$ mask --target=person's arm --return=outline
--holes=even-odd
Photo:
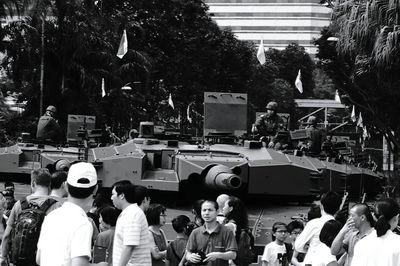
[[[126,266],[130,259],[134,249],[137,246],[127,246],[125,245],[122,252],[120,262],[118,266]]]
[[[343,249],[343,242],[345,238],[346,234],[350,232],[351,228],[354,228],[354,223],[350,217],[346,222],[345,224],[339,232],[332,243],[331,248],[331,254],[335,256],[336,256],[342,253]]]
[[[298,261],[297,257],[299,253],[297,252],[299,251],[293,250],[293,254],[291,259],[291,263],[295,266],[302,266],[302,264]]]
[[[262,266],[268,266],[269,263],[268,262],[263,260],[262,262]]]
[[[106,266],[108,265],[107,262],[93,263],[89,263],[89,258],[85,256],[80,256],[82,257],[76,257],[71,259],[71,266]]]
[[[201,261],[201,256],[196,253],[193,253],[187,250],[186,253],[186,257],[187,261],[191,262],[192,263],[197,263]]]
[[[314,233],[315,227],[313,222],[315,221],[313,220],[309,222],[308,222],[305,227],[301,234],[298,236],[294,244],[294,248],[299,252],[306,253],[305,246],[311,239]]]
[[[149,231],[149,236],[150,240],[151,250],[150,248],[152,258],[156,260],[160,260],[165,259],[167,250],[162,251],[161,252],[155,242],[152,232]]]
[[[21,208],[20,201],[17,201],[11,210],[9,218],[8,217],[6,228],[3,234],[3,236],[1,244],[1,250],[0,265],[3,265],[7,260],[8,255],[9,251],[11,236],[11,232],[14,225],[15,220],[17,216],[16,212],[17,212],[18,207],[19,209]]]
[[[204,262],[215,261],[216,259],[229,260],[234,260],[236,257],[236,251],[227,251],[225,252],[212,252],[207,254],[205,259]]]

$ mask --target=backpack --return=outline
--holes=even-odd
[[[28,265],[35,264],[36,258],[37,243],[39,238],[42,224],[47,211],[53,204],[57,202],[55,199],[49,198],[44,201],[40,206],[35,203],[27,201],[26,196],[21,202],[21,212],[15,221],[12,233],[11,246],[11,258],[14,264],[19,265]]]
[[[249,228],[245,228],[247,229],[242,229],[240,233],[240,237],[238,243],[238,249],[236,258],[233,262],[238,266],[247,266],[251,264],[252,263],[257,261],[257,255],[255,251],[254,244],[254,237]]]

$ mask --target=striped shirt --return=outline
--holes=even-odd
[[[131,257],[127,265],[130,266],[150,266],[151,262],[150,243],[148,229],[148,224],[145,216],[143,212],[137,204],[131,204],[122,211],[117,221],[115,232],[113,251],[113,265],[118,266],[121,259],[122,252],[125,246],[135,246],[131,255]]]

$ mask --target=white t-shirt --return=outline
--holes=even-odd
[[[137,204],[131,204],[123,210],[118,219],[116,225],[113,250],[113,265],[118,266],[121,258],[122,252],[125,246],[135,246],[131,255],[131,257],[127,265],[130,266],[138,266],[140,265],[147,266],[151,265],[150,240],[147,221],[144,213]]]
[[[304,260],[304,264],[311,264],[315,255],[316,249],[321,243],[319,237],[321,230],[324,224],[329,220],[333,220],[335,218],[331,215],[326,214],[318,218],[314,219],[308,222],[302,232],[297,238],[295,242],[295,250],[302,253],[306,253]],[[309,247],[307,251],[305,249],[306,243],[309,243]]]
[[[287,260],[286,249],[285,245],[278,245],[275,241],[266,245],[264,251],[262,258],[262,261],[264,261],[268,262],[268,265],[275,266],[279,266],[283,265],[283,262],[286,257],[286,261]]]
[[[320,244],[320,245],[316,247],[316,250],[315,255],[313,259],[312,266],[325,266],[332,262],[337,261],[335,256],[331,254],[331,249],[323,243]]]
[[[71,259],[82,256],[90,258],[91,256],[91,245],[93,228],[84,210],[77,205],[70,202],[65,202],[61,207],[53,211],[46,216],[41,229],[39,240],[37,245],[40,258],[40,266],[67,266],[71,265]]]
[[[400,236],[393,233],[392,231],[388,230],[385,235],[377,238],[376,231],[371,233],[356,243],[354,250],[354,254],[351,266],[400,266]]]

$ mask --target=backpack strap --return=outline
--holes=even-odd
[[[45,212],[47,212],[50,207],[58,201],[52,198],[49,198],[47,199],[40,205],[40,209]]]
[[[29,207],[29,203],[26,196],[20,201],[21,209],[22,210],[27,209]]]

